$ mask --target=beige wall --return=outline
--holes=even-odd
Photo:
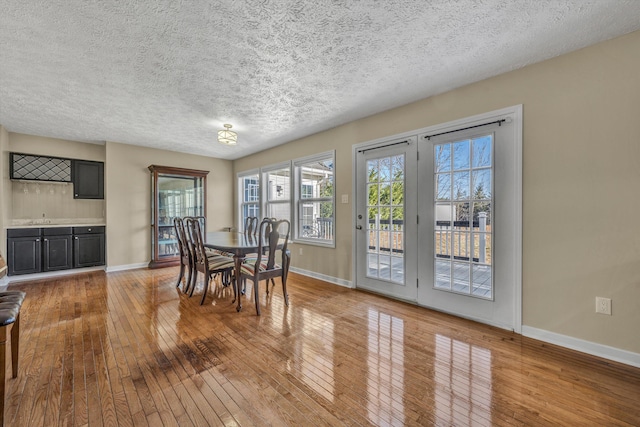
[[[284,160],[336,149],[337,241],[336,250],[309,246],[304,246],[304,256],[293,256],[293,266],[351,281],[352,145],[362,142],[519,104],[524,104],[523,200],[523,325],[639,353],[640,341],[637,330],[640,320],[640,196],[640,57],[640,31],[629,35],[341,126],[234,162],[235,173]],[[613,299],[613,316],[595,314],[595,295]],[[350,204],[339,204],[341,194],[349,194]]]
[[[36,182],[24,182],[10,181],[9,190],[1,200],[6,201],[9,210],[6,225],[10,225],[10,220],[52,219],[69,219],[73,218],[94,219],[98,222],[103,222],[105,214],[105,202],[101,200],[85,200],[73,198],[73,184],[63,184]],[[9,133],[9,143],[4,153],[7,169],[9,160],[9,152],[16,152],[76,159],[99,161],[105,161],[105,146],[100,144],[91,144],[73,141],[15,133]]]
[[[220,230],[233,224],[232,215],[232,162],[213,158],[128,145],[111,142],[107,142],[106,148],[105,195],[107,202],[107,267],[115,267],[134,264],[148,263],[151,258],[150,238],[151,198],[150,173],[148,168],[151,164],[211,171],[207,177],[207,230]]]
[[[31,154],[46,155],[66,158],[96,161],[105,161],[105,146],[102,144],[92,144],[66,140],[11,132],[9,135],[10,145],[10,151]]]
[[[9,144],[9,135],[5,128],[0,124],[0,243],[0,253],[6,261],[7,257],[6,250],[6,231],[5,227],[11,215],[10,204],[6,202],[8,195],[11,190],[11,183],[9,177],[9,152],[8,148]]]

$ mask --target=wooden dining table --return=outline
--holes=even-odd
[[[238,232],[221,232],[207,232],[205,236],[205,247],[225,251],[233,254],[235,265],[235,293],[237,301],[236,311],[242,311],[242,306],[240,294],[240,288],[241,266],[247,254],[257,252],[260,243],[257,237]]]

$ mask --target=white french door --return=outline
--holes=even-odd
[[[356,153],[356,252],[357,287],[374,291],[405,300],[416,301],[417,295],[417,268],[416,264],[417,244],[416,187],[417,138],[415,137],[391,140],[359,149]]]
[[[416,302],[420,305],[519,332],[521,327],[521,228],[521,179],[522,107],[516,106],[478,116],[420,130],[402,137],[358,146],[353,152],[356,159],[355,282],[357,287]],[[404,189],[401,202],[395,189]]]

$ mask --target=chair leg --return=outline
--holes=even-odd
[[[20,322],[20,315],[19,312],[13,325],[11,332],[11,343],[12,365],[12,378],[16,378],[18,373],[18,366],[19,344]]]
[[[283,293],[285,301],[286,306],[290,306],[289,305],[288,295],[286,287],[287,275],[285,274],[283,274],[281,279],[282,283]]]
[[[254,295],[257,315],[260,316],[261,314],[260,310],[259,295],[259,282],[256,276],[253,280],[254,291]]]
[[[210,277],[208,274],[204,274],[204,287],[202,299],[200,305],[203,305],[207,295],[209,285]]]
[[[176,287],[179,287],[182,280],[184,278],[185,266],[181,260],[180,266],[180,270],[178,278],[176,285]]]
[[[231,273],[229,273],[231,284],[233,287],[234,295],[233,302],[235,302],[237,297],[238,297],[238,292],[237,285],[239,282],[235,275]]]
[[[192,266],[187,266],[189,267],[186,280],[183,287],[183,292],[186,293],[189,291],[192,279],[193,271],[193,270]]]
[[[197,280],[198,272],[197,270],[194,270],[192,279],[190,287],[190,290],[189,297],[193,296],[193,295],[196,285]]]

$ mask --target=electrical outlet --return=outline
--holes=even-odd
[[[596,297],[596,313],[610,315],[612,314],[611,307],[611,298]]]
[[[303,254],[303,249],[301,246],[299,249],[299,255],[302,256]]]

